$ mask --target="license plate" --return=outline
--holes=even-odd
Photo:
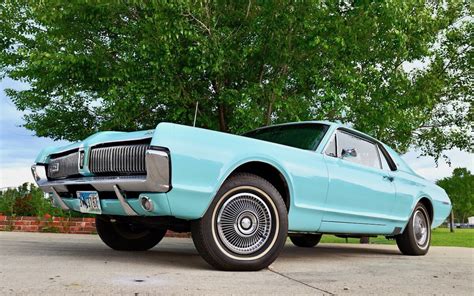
[[[79,199],[80,205],[80,212],[84,213],[95,214],[101,214],[101,207],[98,192],[96,191],[77,191],[77,198]]]

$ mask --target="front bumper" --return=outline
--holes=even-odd
[[[164,193],[171,190],[171,164],[169,152],[163,149],[159,149],[156,147],[150,147],[145,154],[146,175],[130,176],[87,176],[75,178],[69,178],[57,180],[48,180],[46,172],[46,165],[42,164],[33,165],[31,169],[34,178],[38,186],[46,193],[51,193],[56,205],[65,210],[72,209],[63,200],[60,195],[64,192],[70,192],[68,186],[89,185],[99,192],[104,191],[115,192],[118,200],[126,215],[136,215],[136,211],[131,208],[126,198],[126,194],[122,194],[122,192],[132,191],[137,192]]]

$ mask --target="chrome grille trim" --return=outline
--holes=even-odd
[[[116,175],[139,174],[146,174],[145,155],[149,145],[147,144],[137,144],[133,145],[127,145],[107,147],[102,147],[92,148],[90,152],[89,167],[90,172],[94,174],[112,174]]]
[[[79,159],[79,153],[80,152],[76,151],[63,156],[55,157],[53,156],[50,160],[49,165],[48,163],[47,177],[53,179],[60,179],[65,178],[71,176],[79,175],[79,169],[78,165]],[[54,169],[57,168],[57,170]]]
[[[131,174],[125,175],[113,174],[89,176],[85,176],[79,175],[66,178],[54,179],[47,177],[47,170],[48,164],[34,164],[31,168],[37,184],[44,192],[48,193],[52,192],[51,187],[59,193],[61,198],[63,193],[72,191],[68,186],[87,185],[93,186],[95,190],[100,192],[104,191],[113,192],[116,185],[125,192],[167,192],[171,190],[171,159],[169,150],[162,147],[150,146],[145,152],[145,160],[146,174]],[[80,205],[76,204],[70,210],[78,211]],[[126,168],[127,163],[122,161],[122,165]],[[67,206],[71,206],[71,200],[68,200]],[[138,153],[140,154],[140,149],[137,149]],[[126,158],[121,158],[121,160],[126,160]],[[120,151],[120,148],[115,150]]]

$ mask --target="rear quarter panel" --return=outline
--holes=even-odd
[[[167,147],[170,151],[172,167],[172,190],[167,194],[170,207],[173,216],[190,220],[202,217],[222,184],[231,173],[242,164],[253,161],[259,161],[267,163],[277,168],[287,181],[290,194],[289,229],[300,231],[317,231],[320,225],[327,191],[328,174],[326,166],[321,154],[244,137],[208,130],[167,123],[160,123],[157,127],[152,141],[152,145]]]
[[[397,202],[394,211],[400,218],[406,221],[402,228],[403,229],[408,221],[416,205],[421,199],[426,198],[430,201],[433,209],[433,214],[432,229],[442,224],[449,214],[451,210],[451,204],[449,198],[442,188],[428,181],[402,171],[397,173],[397,180],[396,184],[397,196]]]
[[[401,228],[404,229],[415,207],[420,200],[424,198],[429,200],[433,209],[433,214],[432,229],[442,224],[449,214],[451,210],[451,203],[449,198],[444,190],[433,182],[425,179],[417,174],[401,159],[397,153],[387,146],[384,146],[391,155],[397,166],[398,170],[394,172],[397,197],[397,201],[394,210],[394,215],[399,217],[399,219],[405,221]]]

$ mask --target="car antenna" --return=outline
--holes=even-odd
[[[195,127],[196,123],[198,109],[198,105],[199,103],[197,100],[196,102],[195,114],[194,116],[193,127]]]

